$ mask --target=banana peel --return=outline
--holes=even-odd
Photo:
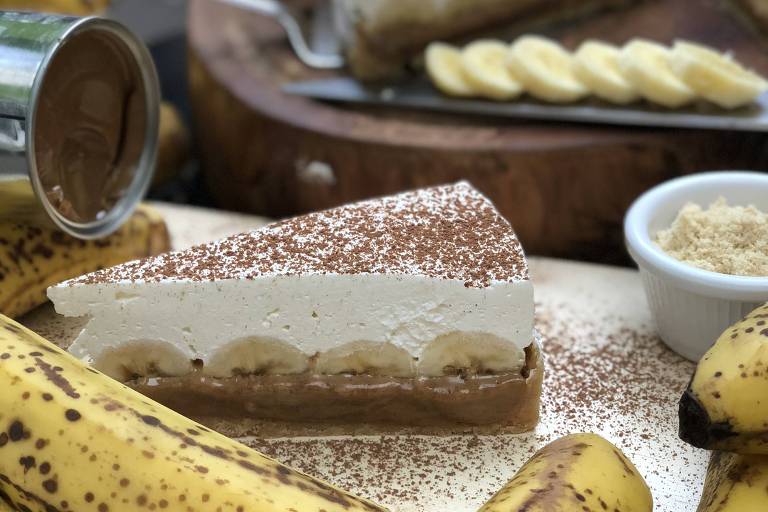
[[[743,319],[727,329],[699,362],[689,385],[681,398],[679,406],[679,434],[683,440],[696,447],[714,450],[721,450],[745,454],[768,454],[768,303],[755,309]]]
[[[15,318],[46,302],[46,290],[49,286],[73,277],[135,259],[158,254],[170,250],[170,238],[163,218],[156,210],[143,203],[126,222],[114,234],[102,239],[85,241],[74,238],[52,227],[48,228],[11,222],[0,222],[0,313]]]
[[[11,319],[0,316],[0,424],[0,500],[11,501],[15,509],[32,512],[71,511],[132,512],[138,510],[217,512],[286,512],[290,511],[363,512],[387,512],[384,508],[293,469],[170,410],[95,370]]]
[[[98,13],[104,11],[110,4],[110,0],[0,0],[0,10],[27,10],[83,16]]]
[[[704,488],[697,512],[762,512],[768,509],[768,456],[760,455],[743,455],[721,452],[713,452],[708,468]]]
[[[539,450],[502,489],[480,508],[478,512],[553,512],[596,511],[653,512],[653,501],[649,488],[637,469],[621,451],[608,441],[596,434],[573,434],[554,441]]]

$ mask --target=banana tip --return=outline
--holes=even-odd
[[[695,447],[707,449],[712,448],[713,444],[734,435],[729,423],[713,423],[707,411],[689,388],[683,393],[679,405],[679,436],[682,440]]]

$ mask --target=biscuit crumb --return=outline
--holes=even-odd
[[[656,235],[656,242],[659,247],[671,256],[683,262],[702,269],[720,273],[743,276],[768,276],[768,213],[762,212],[752,205],[746,206],[729,206],[723,196],[719,198],[704,210],[700,205],[689,202],[680,211],[669,229],[659,231]]]

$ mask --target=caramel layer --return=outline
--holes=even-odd
[[[142,378],[127,384],[141,393],[183,414],[195,417],[240,418],[293,422],[330,423],[366,423],[411,426],[478,425],[504,425],[508,431],[526,431],[534,427],[538,420],[543,368],[540,352],[534,347],[527,350],[527,362],[523,371],[490,375],[405,378],[365,375],[286,375],[274,376],[256,375],[240,376],[223,379],[206,376],[199,372],[179,377]]]
[[[35,119],[35,157],[42,187],[51,203],[64,217],[76,222],[92,222],[111,209],[123,196],[133,180],[144,146],[146,122],[146,97],[140,69],[129,53],[127,46],[99,31],[76,33],[62,45],[55,55],[43,81]]]

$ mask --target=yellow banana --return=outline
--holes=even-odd
[[[164,252],[170,249],[168,233],[162,218],[157,211],[146,205],[140,205],[134,214],[118,231],[106,238],[92,241],[82,241],[66,235],[52,227],[44,228],[8,222],[0,222],[0,313],[13,317],[21,315],[46,301],[46,289],[51,285],[76,276],[131,260]]]
[[[158,154],[151,187],[161,186],[170,182],[177,177],[190,155],[190,137],[189,130],[185,124],[178,109],[171,102],[163,101],[160,106],[159,115]]]
[[[16,511],[15,507],[10,499],[10,497],[4,496],[2,491],[0,491],[0,512],[14,512]]]
[[[768,456],[758,455],[743,455],[721,452],[713,452],[708,469],[703,494],[696,512],[762,512],[768,509]]]
[[[750,454],[768,454],[768,304],[764,304],[725,331],[699,362],[689,386],[682,396],[679,409],[680,435],[682,439],[696,447]]]
[[[567,512],[587,510],[594,511],[651,512],[653,508],[652,496],[646,483],[638,471],[619,449],[603,438],[595,434],[575,434],[558,439],[539,450],[517,473],[508,483],[481,508],[478,512]]]
[[[85,15],[97,13],[103,11],[110,4],[110,0],[0,0],[0,10],[30,10],[55,13],[78,15]]]
[[[321,512],[381,512],[385,509],[285,466],[243,445],[214,432],[156,403],[85,365],[74,357],[9,318],[0,316],[0,490],[21,510],[45,512],[70,510],[75,511],[127,512],[141,509],[208,512]]]

